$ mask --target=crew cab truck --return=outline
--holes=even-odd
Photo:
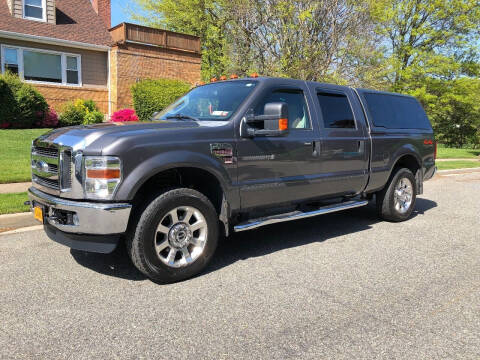
[[[29,190],[30,204],[35,217],[44,223],[44,229],[51,239],[76,249],[104,253],[111,252],[124,240],[133,264],[150,279],[162,283],[180,281],[199,273],[213,256],[220,237],[274,223],[298,219],[363,206],[375,195],[379,217],[389,221],[404,221],[412,214],[417,195],[423,192],[423,182],[434,176],[436,145],[431,125],[421,106],[415,98],[397,94],[299,80],[257,77],[216,82],[196,87],[145,123],[110,123],[57,129],[38,138],[32,144],[32,186]]]

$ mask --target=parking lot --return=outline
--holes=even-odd
[[[200,276],[181,283],[163,286],[152,283],[133,268],[124,250],[108,255],[90,254],[72,250],[50,241],[41,230],[0,236],[0,358],[118,358],[267,359],[379,358],[418,359],[448,358],[480,359],[480,171],[461,175],[451,174],[438,176],[425,184],[425,193],[418,200],[413,218],[404,223],[378,222],[373,206],[294,222],[275,225],[239,234],[222,243],[211,266]]]

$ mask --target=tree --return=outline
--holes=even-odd
[[[362,71],[371,75],[378,72],[379,57],[375,47],[376,36],[363,3],[346,0],[320,1],[316,0],[234,0],[230,2],[234,19],[228,24],[235,45],[232,51],[233,64],[241,72],[251,69],[257,69],[260,73],[276,76],[285,76],[309,80],[316,80],[340,83],[351,83],[359,80],[355,75]],[[368,74],[363,80],[369,79]]]
[[[479,39],[480,19],[480,3],[476,0],[369,0],[369,11],[377,32],[382,38],[384,49],[384,62],[389,69],[387,77],[391,90],[416,96],[422,103],[432,122],[439,140],[450,146],[462,146],[466,144],[475,144],[479,142],[479,105],[480,100],[478,75],[480,67],[477,47]]]
[[[133,13],[132,17],[136,20],[148,26],[167,29],[173,31],[195,35],[200,37],[202,46],[202,77],[206,80],[212,77],[225,72],[228,62],[228,58],[225,52],[227,40],[226,39],[226,25],[228,21],[226,14],[224,11],[225,5],[223,0],[163,0],[159,1],[155,0],[134,0],[144,15]]]
[[[464,77],[458,79],[445,81],[434,79],[430,79],[426,84],[424,94],[419,93],[417,96],[423,102],[427,93],[430,98],[426,103],[427,110],[434,125],[434,128],[437,134],[437,139],[448,146],[457,147],[462,147],[466,145],[478,146],[480,138],[480,79]]]
[[[318,80],[367,86],[371,84],[382,86],[378,83],[381,56],[376,49],[376,35],[364,3],[346,0],[163,0],[134,0],[148,16],[133,16],[138,20],[150,26],[163,27],[175,31],[185,32],[200,36],[202,43],[202,73],[204,79],[231,72],[243,75],[255,71],[268,76],[285,76],[311,80]]]
[[[476,52],[476,44],[478,40],[480,20],[480,5],[478,0],[369,0],[369,11],[376,25],[376,32],[382,36],[385,47],[386,60],[389,64],[391,71],[388,77],[392,85],[393,90],[401,91],[425,76],[431,76],[446,79],[453,79],[466,70]]]

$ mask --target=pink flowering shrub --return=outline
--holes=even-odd
[[[41,126],[44,127],[48,128],[57,127],[59,123],[59,119],[58,115],[55,110],[51,109],[50,109],[46,112],[45,112]]]
[[[138,117],[133,109],[123,109],[114,113],[111,117],[110,121],[113,122],[126,122],[135,121],[133,122],[139,121]]]
[[[35,125],[42,128],[52,128],[57,127],[59,122],[59,118],[56,112],[52,109],[48,109],[47,111],[43,113],[41,112],[37,112],[37,116],[38,120],[36,121]]]

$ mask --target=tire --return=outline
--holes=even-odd
[[[389,181],[384,188],[376,194],[376,203],[378,216],[385,220],[393,222],[399,222],[407,220],[411,215],[414,209],[416,200],[416,181],[414,176],[410,170],[406,168],[398,168],[392,175]],[[395,193],[397,189],[400,193]]]
[[[219,220],[214,207],[207,197],[195,190],[184,188],[178,188],[165,191],[153,199],[143,210],[138,221],[128,235],[126,240],[127,250],[134,265],[144,274],[153,281],[159,283],[169,283],[181,281],[194,276],[202,271],[207,265],[213,256],[217,247],[219,234]]]

